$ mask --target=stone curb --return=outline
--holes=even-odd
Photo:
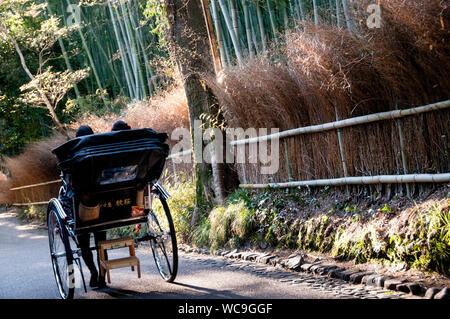
[[[178,248],[187,253],[196,253],[210,255],[221,256],[232,259],[239,259],[266,264],[273,266],[282,268],[297,272],[309,272],[314,274],[343,280],[355,284],[359,284],[401,292],[430,299],[450,299],[450,288],[446,287],[442,289],[434,287],[426,287],[414,282],[401,281],[394,278],[373,273],[356,270],[348,269],[332,265],[323,264],[319,258],[309,256],[305,254],[293,254],[285,259],[280,258],[279,256],[266,253],[246,252],[240,252],[236,249],[232,251],[224,250],[219,250],[211,251],[208,249],[195,248],[183,246]],[[308,259],[313,261],[306,261]]]

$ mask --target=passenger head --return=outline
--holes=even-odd
[[[85,135],[90,135],[95,134],[90,126],[81,126],[77,129],[76,133],[76,137],[87,136]]]
[[[112,127],[111,131],[129,130],[131,129],[131,128],[126,122],[122,120],[117,120]]]

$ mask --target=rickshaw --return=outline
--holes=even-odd
[[[133,239],[136,245],[146,245],[151,247],[155,263],[162,278],[168,282],[173,282],[177,274],[178,264],[177,244],[175,230],[167,201],[169,194],[157,181],[161,176],[169,150],[166,133],[158,133],[150,129],[136,129],[97,134],[74,138],[51,151],[58,159],[62,182],[58,197],[48,201],[47,218],[49,245],[52,265],[59,293],[62,299],[73,299],[76,285],[75,280],[75,265],[78,267],[85,293],[87,291],[82,269],[81,249],[76,235],[108,230],[120,227],[135,225],[144,225],[140,237]],[[98,247],[90,247],[92,251]]]

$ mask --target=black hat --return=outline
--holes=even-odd
[[[76,137],[84,136],[89,135],[95,134],[90,126],[81,126],[77,129],[76,133]]]
[[[111,131],[129,130],[131,129],[131,128],[126,122],[122,120],[117,120],[112,127]]]

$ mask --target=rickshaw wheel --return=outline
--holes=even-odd
[[[177,244],[175,230],[169,208],[165,199],[159,197],[164,211],[159,213],[152,211],[151,210],[148,216],[148,228],[149,234],[152,239],[150,241],[155,263],[162,278],[168,282],[173,282],[176,278],[178,267],[178,259]]]
[[[75,286],[74,277],[73,254],[69,243],[68,232],[64,225],[61,217],[61,213],[57,212],[62,208],[55,204],[52,199],[48,207],[47,220],[49,240],[49,245],[52,264],[55,278],[58,288],[59,293],[62,299],[73,299]]]

